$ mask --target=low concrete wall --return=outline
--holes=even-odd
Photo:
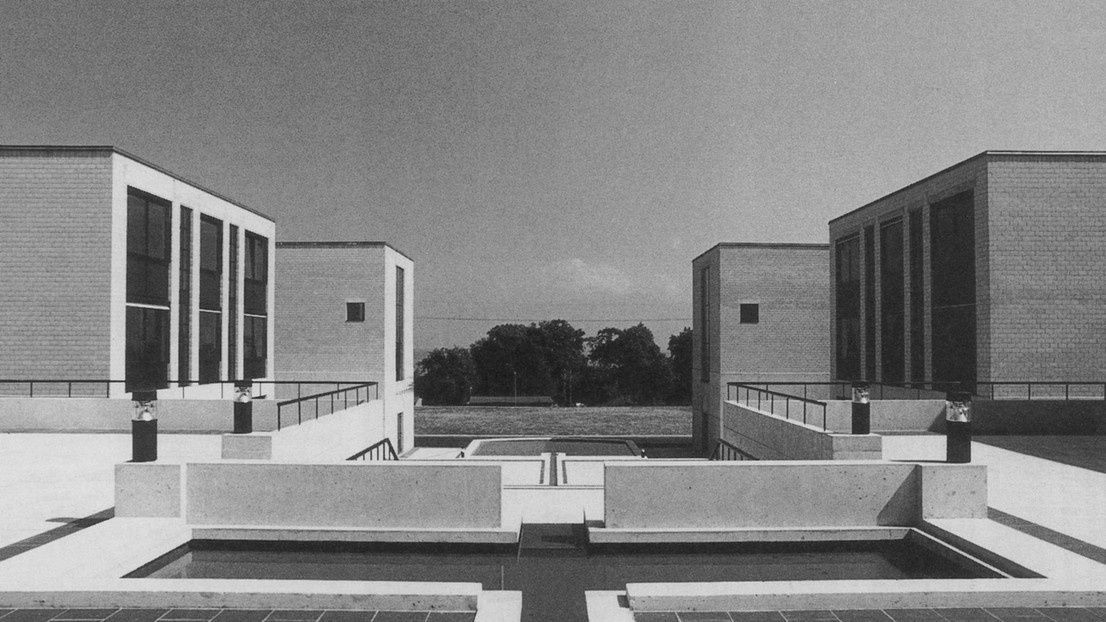
[[[132,401],[128,399],[88,398],[0,398],[0,432],[30,432],[43,431],[66,432],[110,432],[129,433],[134,410]],[[164,399],[157,402],[158,431],[209,433],[230,432],[233,428],[233,402],[229,400]],[[254,430],[276,430],[276,402],[258,399],[254,403]]]
[[[893,525],[914,526],[925,518],[986,518],[986,468],[981,465],[928,465],[875,462],[688,462],[672,461],[663,463],[605,464],[604,527],[614,529],[730,529]]]
[[[973,434],[1071,435],[1106,435],[1106,400],[1035,400],[978,400],[973,402]],[[937,430],[944,431],[943,421]]]
[[[186,465],[185,518],[189,524],[279,527],[315,527],[381,529],[480,529],[499,528],[501,521],[501,469],[499,465],[457,461],[449,463],[399,462],[389,463],[299,464],[258,463],[198,463]]]
[[[269,459],[286,462],[327,462],[342,461],[386,437],[386,430],[382,402],[373,400],[336,413],[270,432],[257,432],[246,435],[227,434],[223,436],[222,459]]]
[[[943,398],[938,400],[874,400],[870,402],[870,425],[873,433],[939,431],[943,429],[945,402]],[[828,429],[843,433],[851,432],[852,401],[846,400],[832,400],[827,402],[826,425]]]
[[[875,435],[856,435],[828,433],[820,429],[733,402],[726,402],[724,406],[722,438],[753,457],[763,460],[846,460],[869,459],[878,460],[882,458],[882,439]]]

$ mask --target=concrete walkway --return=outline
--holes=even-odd
[[[43,434],[1,433],[0,439],[0,548],[11,547],[30,538],[70,525],[79,527],[86,518],[110,510],[114,504],[114,466],[131,458],[131,437],[126,434]],[[161,434],[159,438],[159,458],[168,461],[218,460],[221,452],[220,435]]]
[[[1106,473],[1080,468],[979,443],[972,443],[972,462],[988,466],[988,505],[1002,512],[1061,533],[1106,550]],[[884,437],[884,459],[945,461],[945,437],[937,435]]]

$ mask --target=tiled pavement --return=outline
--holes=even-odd
[[[0,609],[0,622],[474,622],[476,612],[326,610],[254,610],[232,609],[168,609],[107,608],[97,609]]]
[[[1106,622],[1106,607],[1092,608],[966,608],[855,610],[728,612],[639,612],[634,614],[635,622]]]

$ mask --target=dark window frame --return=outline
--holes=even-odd
[[[710,282],[710,264],[700,269],[700,323],[702,328],[700,338],[700,353],[701,383],[710,383],[711,363],[710,322],[711,309]]]
[[[180,236],[179,249],[180,263],[179,267],[178,354],[178,369],[177,376],[179,386],[188,386],[191,382],[191,333],[192,289],[191,279],[192,271],[192,226],[193,210],[181,205],[179,226]]]
[[[395,325],[396,329],[395,342],[396,380],[401,381],[405,379],[405,309],[406,305],[405,296],[405,270],[400,266],[396,266],[396,311]]]
[[[860,355],[860,317],[861,301],[860,234],[854,233],[836,240],[834,245],[835,331],[835,350],[834,354],[837,378],[843,380],[859,380],[861,366]]]
[[[127,246],[126,301],[132,303],[155,305],[168,307],[170,303],[170,279],[172,228],[172,202],[132,187],[127,187]],[[158,214],[161,219],[160,231],[157,230],[154,214]]]
[[[759,303],[739,303],[739,323],[754,325],[759,324]]]
[[[365,322],[365,302],[351,301],[353,302],[348,301],[346,304],[346,323],[361,323]]]

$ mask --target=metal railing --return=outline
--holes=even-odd
[[[110,397],[112,385],[126,385],[124,380],[78,379],[0,379],[0,397]]]
[[[793,412],[797,421],[800,414],[804,425],[814,425],[811,421],[816,421],[818,410],[821,414],[821,429],[826,430],[826,402],[761,388],[753,385],[740,383],[729,383],[727,389],[727,401],[735,401],[740,402],[743,398],[745,406],[754,407],[758,410],[766,411],[776,415],[781,415],[777,410],[777,403],[783,405],[783,416],[788,420],[792,419]]]
[[[718,439],[716,446],[708,459],[712,461],[737,461],[756,460],[756,458],[723,439]]]
[[[129,393],[125,380],[77,379],[0,379],[0,397],[101,398],[111,397],[112,388],[124,388],[123,394]],[[333,386],[336,391],[348,386],[364,384],[364,380],[339,381],[331,380],[253,380],[254,393],[260,397],[275,399],[304,398],[304,389],[312,390],[321,387]],[[157,389],[162,398],[231,399],[235,397],[234,380],[222,380],[204,383],[188,382],[182,385],[179,380],[167,380],[167,386]]]
[[[277,402],[277,431],[285,426],[285,416],[292,416],[288,411],[295,407],[296,424],[301,424],[304,419],[305,411],[304,407],[307,403],[306,413],[307,417],[316,419],[350,407],[350,399],[352,394],[353,406],[378,398],[378,385],[374,382],[367,382],[329,391],[295,398],[283,401]]]
[[[976,385],[975,396],[992,400],[1106,400],[1106,382],[1030,381],[978,381]]]
[[[851,400],[851,391],[852,381],[840,381],[790,382],[765,382],[751,381],[731,382],[728,386],[743,385],[759,387],[805,399],[838,400]],[[962,390],[959,382],[923,382],[889,383],[869,382],[869,400],[944,399],[945,392]],[[726,399],[733,401],[735,393],[729,389]]]
[[[386,437],[380,441],[361,451],[348,458],[347,461],[359,460],[386,461],[399,459],[398,455],[390,439]]]

